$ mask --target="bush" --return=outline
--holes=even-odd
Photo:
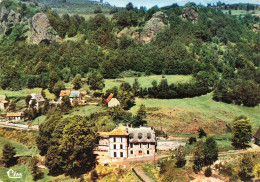
[[[207,137],[207,135],[205,131],[203,130],[205,129],[199,128],[198,132],[199,134],[198,133],[199,137],[199,138],[206,137]]]
[[[197,141],[196,137],[190,137],[188,143],[189,145],[193,145],[192,144],[197,142]]]
[[[1,162],[5,165],[3,166],[9,167],[14,165],[17,161],[15,157],[14,157],[16,154],[15,148],[10,144],[8,143],[9,144],[5,144],[2,150],[2,155]]]
[[[210,177],[212,175],[212,171],[210,167],[207,167],[204,174],[206,177]]]

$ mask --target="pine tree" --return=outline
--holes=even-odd
[[[58,82],[59,78],[56,72],[55,71],[51,71],[49,77],[49,79],[48,88],[51,93],[53,92],[53,88],[56,83]]]
[[[210,165],[214,163],[218,158],[218,149],[217,144],[214,138],[212,137],[208,137],[210,138],[207,138],[205,143],[204,144],[203,150],[204,160],[204,165]]]
[[[81,88],[82,87],[81,82],[81,77],[79,74],[75,76],[72,82],[73,86],[74,89],[77,90]]]
[[[139,83],[137,78],[135,78],[132,88],[133,88],[133,92],[135,96],[139,96],[138,95],[140,91],[140,83]]]
[[[37,164],[39,161],[37,157],[35,156],[34,156],[30,159],[31,175],[33,176],[33,180],[36,181],[42,178],[43,177],[43,173],[39,168],[37,165]]]
[[[232,130],[233,136],[232,141],[232,145],[236,147],[237,148],[245,148],[247,143],[249,143],[252,137],[252,127],[248,118],[244,116],[240,116],[233,121],[232,126]]]
[[[8,143],[6,144],[5,144],[2,150],[2,158],[1,160],[3,164],[7,167],[9,167],[15,164],[16,160],[16,158],[14,157],[16,154],[15,148],[10,144]]]

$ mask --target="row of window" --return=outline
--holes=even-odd
[[[139,150],[138,153],[138,155],[143,155],[143,151],[141,150]],[[124,157],[123,152],[120,152],[120,157],[123,158]],[[134,153],[133,149],[132,151],[131,149],[130,154],[133,155]],[[117,152],[114,152],[114,157],[117,157]],[[148,156],[150,153],[150,151],[148,150],[146,152]],[[118,155],[118,157],[119,157],[119,156]]]
[[[145,144],[140,143],[139,146],[139,148],[142,148],[143,145],[147,145]],[[135,144],[131,143],[130,144],[130,148],[133,148],[133,145]],[[123,145],[121,143],[120,148],[117,148],[119,149],[123,149]],[[114,145],[114,149],[117,149],[116,145],[115,143]],[[149,142],[147,148],[150,148],[150,144]]]
[[[142,133],[138,133],[138,139],[142,139],[143,135]],[[151,133],[147,133],[147,135],[146,133],[147,139],[151,139]],[[132,139],[134,138],[134,133],[130,133],[129,138]]]
[[[123,145],[121,143],[120,148],[121,149],[123,149]],[[116,144],[114,144],[114,149],[118,149],[116,147]]]
[[[141,151],[140,149],[138,152],[138,155],[142,155],[143,153],[142,149]],[[130,154],[133,155],[134,153],[134,151],[132,150],[130,150]],[[148,150],[146,151],[149,156],[150,152],[150,151]]]
[[[147,145],[145,144],[140,143],[139,146],[139,148],[142,148],[143,145]],[[131,143],[130,144],[130,148],[133,148],[133,145],[135,144]],[[150,148],[150,143],[148,143],[148,147],[146,148]]]
[[[114,152],[114,157],[117,157],[117,152]],[[120,152],[120,157],[123,157],[123,152]]]
[[[143,135],[142,133],[138,133],[138,139],[142,139]],[[134,138],[134,134],[132,132],[129,136],[130,139],[133,139]],[[147,133],[147,139],[151,139],[151,133]],[[118,142],[123,142],[123,138],[121,136],[119,139],[118,137],[119,141]],[[116,142],[117,142],[117,139],[118,138],[113,138],[113,141]]]
[[[121,137],[117,139],[119,139],[119,141],[115,140],[118,138],[113,138],[114,142],[123,142],[123,138]]]

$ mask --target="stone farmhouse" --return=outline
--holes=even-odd
[[[31,105],[34,99],[36,102],[36,103],[35,107],[38,108],[44,104],[45,100],[41,94],[31,94],[31,100],[29,101],[29,105]]]
[[[99,143],[97,147],[96,146],[96,150],[108,152],[111,159],[112,160],[118,159],[135,158],[139,157],[152,156],[155,154],[156,148],[156,139],[155,132],[153,128],[149,126],[141,126],[138,128],[127,127],[121,125],[112,131],[106,134],[103,133],[105,132],[100,133]]]
[[[3,111],[7,108],[8,104],[9,100],[8,102],[8,99],[6,95],[0,95],[0,110]]]

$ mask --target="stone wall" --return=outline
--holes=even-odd
[[[158,140],[157,143],[157,150],[173,150],[179,146],[182,145],[183,147],[186,143],[187,142],[173,141],[168,141]]]

